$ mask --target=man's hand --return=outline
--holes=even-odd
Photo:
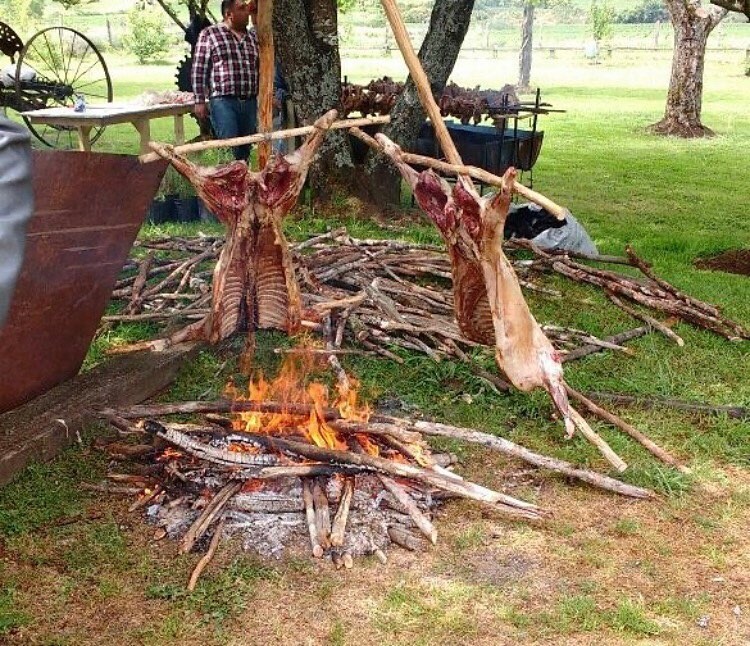
[[[208,103],[197,103],[194,108],[194,114],[200,119],[207,119],[209,112]]]

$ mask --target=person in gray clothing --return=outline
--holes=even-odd
[[[29,132],[21,126],[0,115],[0,328],[5,321],[23,259],[26,224],[33,212],[32,164]]]

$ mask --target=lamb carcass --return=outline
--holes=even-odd
[[[576,414],[568,403],[560,357],[530,312],[513,269],[502,249],[504,224],[510,207],[515,170],[510,168],[503,177],[504,186],[495,194],[481,197],[466,178],[460,176],[453,188],[431,170],[418,172],[402,160],[400,148],[380,133],[377,138],[386,154],[393,160],[412,189],[419,205],[437,226],[446,242],[451,259],[456,317],[462,333],[473,341],[494,346],[497,364],[516,387],[525,392],[541,386],[550,394],[564,421],[568,436],[574,432]]]
[[[247,331],[251,334],[256,329],[273,328],[292,333],[299,328],[301,317],[301,302],[288,245],[282,230],[282,219],[295,205],[303,187],[308,170],[329,126],[338,116],[333,109],[315,122],[316,128],[301,148],[286,156],[274,155],[260,172],[252,172],[244,161],[237,161],[218,167],[202,167],[194,164],[167,146],[154,146],[155,151],[164,157],[195,186],[199,196],[227,228],[226,241],[214,271],[211,312],[205,319],[182,330],[157,347],[176,342],[199,338],[215,343],[238,331]]]

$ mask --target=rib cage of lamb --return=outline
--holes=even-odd
[[[218,167],[204,167],[194,164],[167,146],[154,146],[155,150],[166,159],[195,186],[199,196],[227,228],[226,241],[214,270],[211,312],[206,318],[183,329],[168,339],[153,343],[156,348],[186,340],[205,339],[214,344],[237,332],[248,332],[247,352],[252,352],[254,330],[273,328],[293,333],[299,329],[301,314],[300,292],[295,276],[288,244],[282,230],[282,220],[297,202],[310,166],[330,124],[336,119],[337,113],[333,109],[315,122],[315,132],[309,136],[301,148],[286,156],[272,155],[264,168],[258,172],[251,171],[245,162],[237,161]]]

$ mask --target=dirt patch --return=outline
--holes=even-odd
[[[709,258],[697,259],[694,264],[697,268],[702,269],[732,273],[743,275],[750,276],[750,249],[741,249],[737,250],[730,250],[716,256]]]

